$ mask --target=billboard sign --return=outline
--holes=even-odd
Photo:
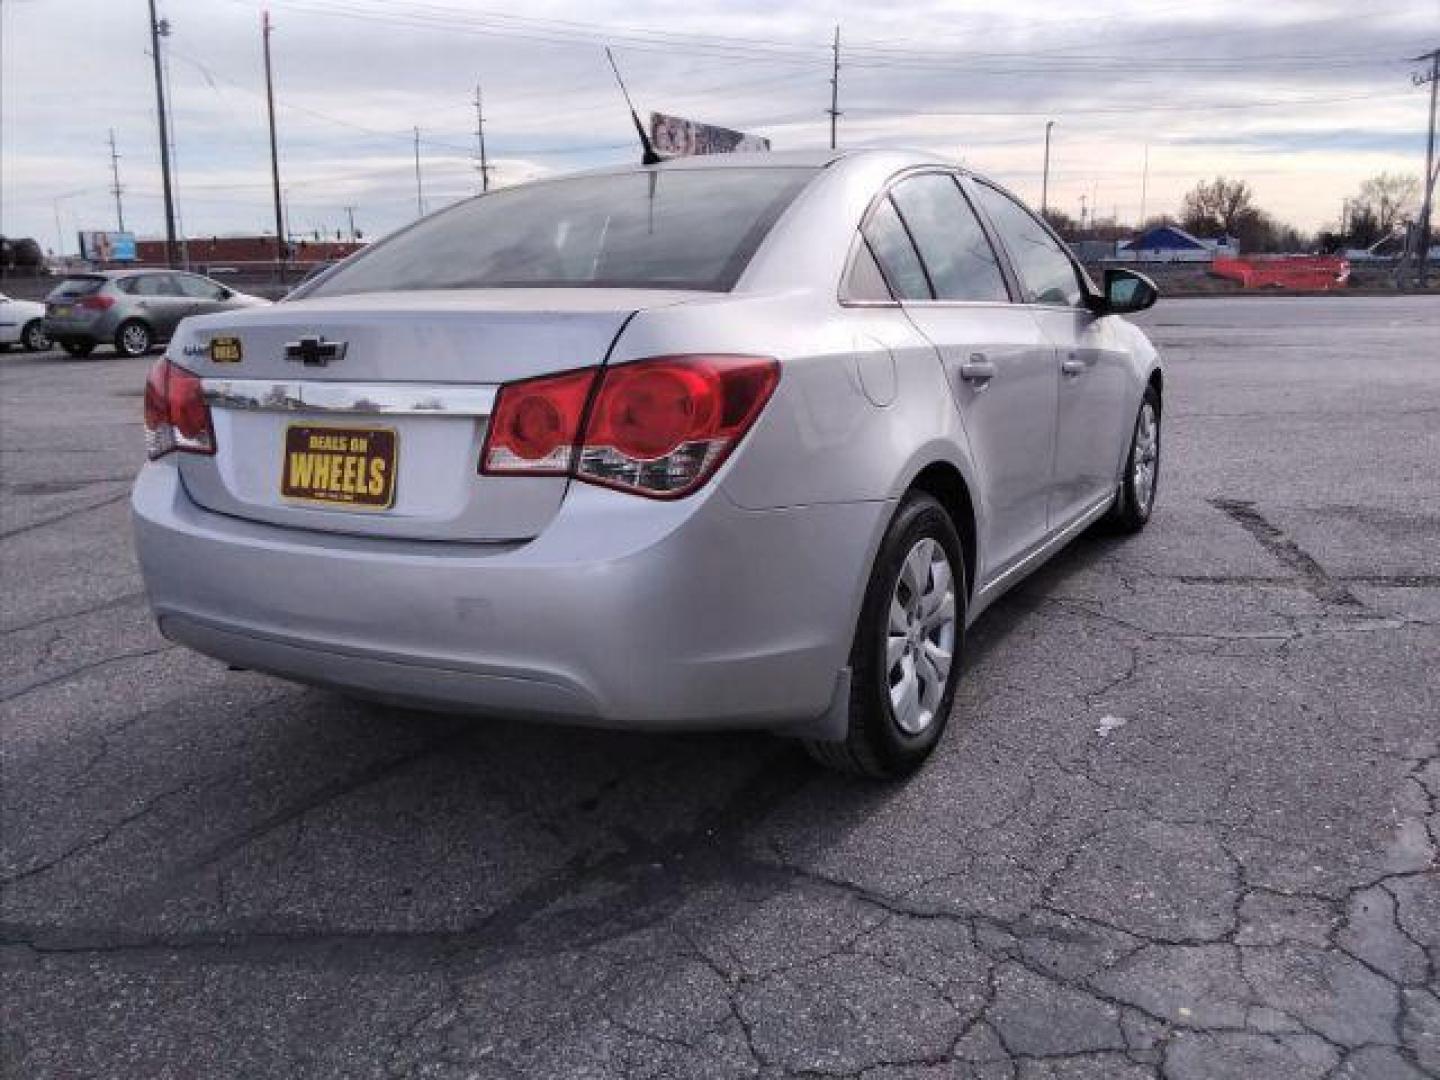
[[[117,262],[134,262],[137,258],[136,245],[134,233],[126,232],[94,230],[80,232],[79,236],[81,257],[89,261],[106,263]]]
[[[674,157],[750,151],[765,151],[770,149],[770,140],[729,129],[656,112],[651,112],[651,141],[657,153],[664,157]]]

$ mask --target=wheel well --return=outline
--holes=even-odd
[[[911,484],[911,489],[924,491],[939,501],[949,514],[960,536],[966,577],[967,595],[973,595],[975,579],[977,549],[975,516],[968,487],[959,471],[948,463],[936,462],[924,468]]]
[[[1148,381],[1148,385],[1154,388],[1154,389],[1163,406],[1163,376],[1161,370],[1157,368],[1151,374]]]

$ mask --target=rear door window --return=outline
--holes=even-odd
[[[156,297],[163,296],[180,296],[180,290],[172,275],[166,274],[146,274],[136,278],[133,290],[135,295]]]
[[[978,199],[998,233],[1024,290],[1027,303],[1066,306],[1080,306],[1085,295],[1075,265],[1067,253],[1033,214],[1010,197],[987,184],[978,182],[973,186]]]
[[[875,207],[861,230],[895,298],[902,300],[932,299],[933,295],[926,272],[909,233],[888,196]]]
[[[997,258],[980,223],[953,177],[943,173],[928,173],[906,179],[895,186],[891,195],[923,260],[937,299],[961,301],[1009,301],[1009,296]]]

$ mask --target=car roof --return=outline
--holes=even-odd
[[[772,151],[746,151],[707,155],[695,155],[670,158],[649,166],[637,162],[605,166],[569,173],[538,178],[537,182],[577,177],[654,171],[658,172],[745,168],[806,168],[823,169],[842,163],[863,163],[889,159],[896,168],[930,165],[960,169],[958,164],[931,153],[912,149],[870,148],[827,149]]]

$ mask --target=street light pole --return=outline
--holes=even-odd
[[[1044,161],[1042,180],[1042,187],[1041,210],[1043,216],[1048,208],[1048,182],[1050,163],[1051,130],[1055,125],[1055,120],[1048,120],[1045,126]]]

